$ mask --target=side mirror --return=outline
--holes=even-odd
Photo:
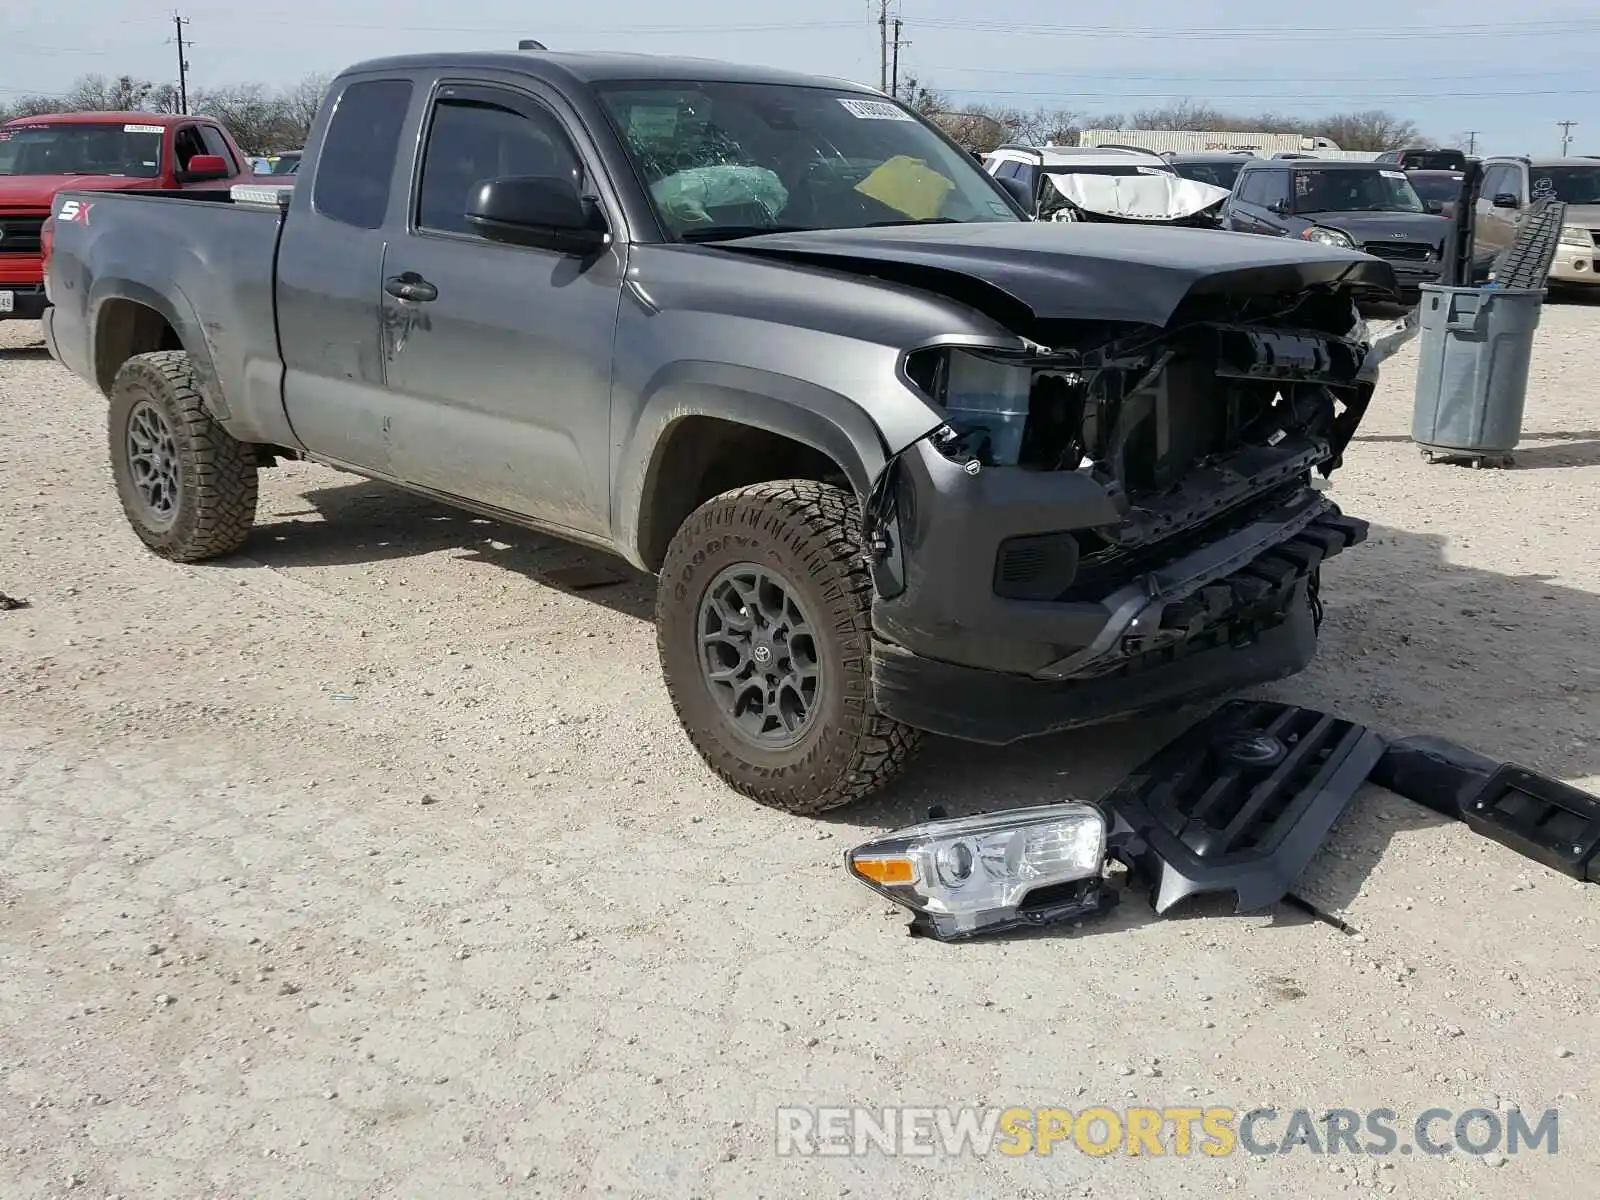
[[[1429,213],[1436,214],[1442,214],[1444,210],[1444,202],[1436,199],[1429,199],[1424,201],[1425,210]]]
[[[516,176],[487,180],[474,187],[464,212],[469,225],[490,240],[557,251],[564,254],[587,255],[609,243],[610,234],[596,202],[581,195],[573,179],[553,176]]]
[[[1031,216],[1034,212],[1034,197],[1028,185],[1021,180],[1013,177],[994,177],[996,183],[1014,199],[1023,210]]]
[[[1499,193],[1494,196],[1492,202],[1493,207],[1503,209],[1516,209],[1521,207],[1516,194],[1506,193]]]
[[[187,166],[178,172],[178,181],[187,183],[208,181],[228,178],[232,172],[226,160],[219,155],[197,154],[190,158]]]
[[[1271,201],[1267,207],[1269,211],[1276,215],[1281,216],[1287,215],[1289,211],[1289,203],[1285,200],[1280,198]]]

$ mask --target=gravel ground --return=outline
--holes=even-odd
[[[120,517],[105,464],[104,401],[45,357],[32,324],[0,325],[0,590],[32,603],[0,617],[0,1196],[242,1197],[750,1196],[1567,1197],[1591,1194],[1597,1166],[1599,896],[1382,791],[1364,794],[1299,889],[1345,923],[1344,931],[1287,904],[1270,914],[1154,920],[1137,897],[1103,925],[950,947],[904,936],[904,920],[842,874],[842,850],[939,802],[954,811],[1096,793],[1184,723],[1170,719],[995,751],[935,742],[890,795],[823,820],[789,819],[730,794],[701,765],[677,730],[655,666],[648,580],[585,588],[611,568],[597,557],[311,465],[266,473],[259,529],[244,558],[186,569],[144,553]],[[1438,732],[1600,790],[1600,422],[1595,361],[1600,305],[1553,305],[1544,313],[1519,468],[1492,472],[1424,464],[1407,440],[1412,352],[1393,369],[1333,491],[1348,511],[1373,519],[1372,541],[1329,565],[1323,650],[1312,670],[1272,694],[1330,708],[1390,732]],[[1197,1105],[1396,1109],[1401,1128],[1425,1108],[1561,1109],[1559,1155],[1220,1156],[779,1157],[774,1110],[794,1104]]]

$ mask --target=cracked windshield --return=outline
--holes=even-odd
[[[779,85],[683,84],[668,86],[601,88],[601,97],[668,232],[684,240],[704,240],[786,230],[855,228],[922,223],[1017,221],[1016,213],[971,157],[948,144],[896,103],[817,88]]]

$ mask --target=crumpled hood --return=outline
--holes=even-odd
[[[66,190],[105,191],[146,190],[160,186],[159,179],[82,175],[25,175],[21,176],[0,176],[0,207],[18,208],[23,207],[49,208],[56,194]]]
[[[1055,193],[1076,207],[1098,215],[1126,220],[1147,221],[1182,220],[1218,206],[1231,194],[1228,189],[1174,175],[1160,174],[1126,176],[1048,171],[1046,175]]]
[[[1282,295],[1341,281],[1360,289],[1394,293],[1397,283],[1389,263],[1366,255],[1303,241],[1228,232],[1126,224],[1027,222],[1018,221],[915,225],[766,234],[716,243],[719,249],[877,277],[962,299],[983,288],[1027,309],[1038,320],[1073,319],[1138,322],[1163,327],[1190,294]]]

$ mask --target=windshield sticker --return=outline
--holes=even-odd
[[[676,105],[664,106],[653,106],[638,105],[629,107],[629,135],[655,139],[671,137],[676,131],[678,120],[678,110]]]
[[[1137,172],[1142,175],[1155,175],[1164,176],[1170,174],[1166,169],[1140,165],[1136,167]]]
[[[1001,216],[1008,216],[1012,215],[1012,211],[1004,202],[998,201],[989,201],[988,205],[992,213]]]
[[[1403,180],[1407,178],[1406,174],[1402,171],[1386,170],[1381,170],[1380,175],[1385,178]]]
[[[1546,176],[1532,180],[1532,193],[1539,196],[1552,195],[1556,192],[1553,178]]]
[[[898,106],[886,101],[877,101],[846,98],[837,98],[839,103],[849,112],[858,119],[903,121],[913,122],[914,118]]]
[[[160,134],[164,132],[163,127],[158,125],[136,124],[128,124],[123,127],[124,133],[149,133]]]

